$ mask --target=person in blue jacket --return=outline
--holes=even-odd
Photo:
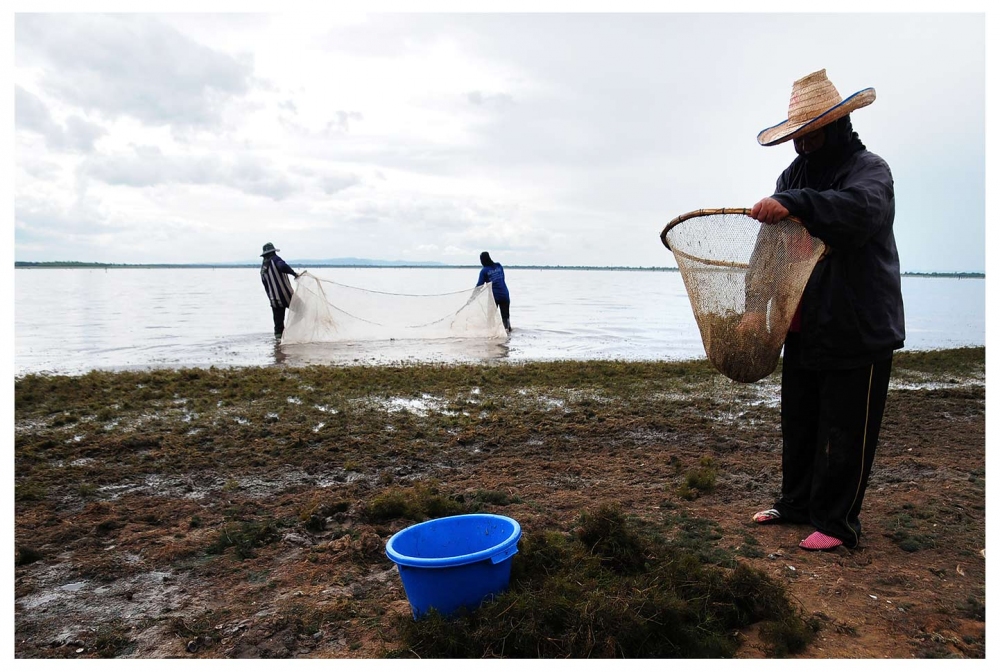
[[[772,508],[757,512],[752,519],[759,524],[787,523],[811,525],[816,530],[799,544],[805,550],[831,550],[840,546],[857,547],[862,532],[859,517],[873,463],[886,401],[894,351],[903,346],[905,334],[899,260],[894,234],[894,183],[888,164],[866,148],[853,128],[849,113],[875,101],[875,90],[868,87],[843,100],[822,69],[794,82],[787,120],[758,134],[758,143],[769,147],[792,140],[797,156],[778,178],[774,193],[753,205],[750,215],[764,225],[774,224],[791,215],[799,218],[809,233],[828,244],[827,254],[814,266],[785,340],[781,380],[782,492]],[[759,332],[765,318],[763,312],[750,310],[745,314],[742,329]]]
[[[494,299],[500,311],[504,327],[509,334],[511,330],[509,315],[510,301],[509,292],[505,282],[504,270],[501,264],[493,261],[487,251],[483,251],[480,255],[480,260],[483,267],[480,272],[476,287],[481,286],[487,282],[491,283]]]
[[[271,305],[274,327],[274,337],[280,339],[283,333],[285,312],[290,304],[293,291],[288,275],[298,278],[298,274],[283,260],[276,254],[278,251],[271,242],[264,244],[262,255],[263,259],[260,271],[262,282]]]

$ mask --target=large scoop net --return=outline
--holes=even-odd
[[[661,241],[675,256],[701,335],[708,359],[723,374],[737,382],[756,382],[774,371],[789,327],[813,268],[826,251],[826,244],[810,235],[797,219],[789,217],[776,224],[762,224],[749,216],[749,209],[697,210],[675,218],[661,231]]]
[[[282,337],[282,344],[290,344],[403,339],[473,338],[506,338],[507,334],[498,312],[490,283],[458,292],[424,295],[391,293],[357,288],[319,277],[305,271],[299,275],[289,308],[289,318]]]

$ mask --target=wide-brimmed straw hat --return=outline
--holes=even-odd
[[[263,247],[263,253],[259,256],[265,256],[269,254],[277,252],[281,250],[276,249],[272,243],[268,242]]]
[[[825,69],[807,75],[794,82],[788,110],[788,117],[785,121],[761,131],[757,137],[759,143],[764,146],[771,146],[800,137],[874,102],[876,96],[874,88],[865,88],[844,100],[827,77]]]

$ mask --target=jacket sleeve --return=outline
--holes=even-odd
[[[778,192],[772,196],[789,210],[791,214],[802,219],[807,230],[813,235],[834,247],[855,248],[862,246],[884,225],[892,221],[891,215],[894,207],[894,192],[892,176],[888,166],[881,158],[868,153],[854,164],[840,182],[839,188],[820,191],[808,188],[796,189],[783,189],[786,175],[782,174],[778,181]]]
[[[276,266],[278,271],[285,274],[296,275],[296,272],[282,259],[279,258],[275,260],[276,262]]]
[[[483,267],[480,272],[477,284],[476,285],[477,287],[483,285],[487,281],[488,275],[486,267]]]

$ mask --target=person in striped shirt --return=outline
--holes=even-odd
[[[278,250],[269,242],[263,246],[263,259],[260,271],[261,279],[270,302],[273,316],[275,338],[280,338],[283,332],[285,312],[290,303],[293,291],[288,275],[295,277],[299,275],[282,259],[277,254]]]

